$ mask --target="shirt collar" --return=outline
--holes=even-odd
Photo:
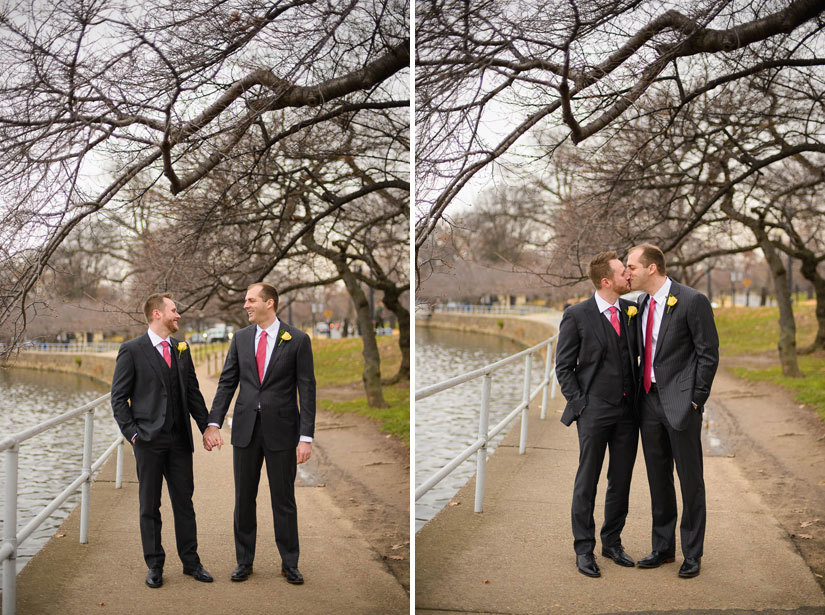
[[[600,313],[604,313],[606,311],[611,307],[615,307],[619,310],[619,300],[617,299],[615,303],[611,304],[609,303],[596,292],[595,291],[594,296]]]
[[[662,304],[670,293],[672,283],[671,278],[667,277],[665,282],[659,290],[653,295],[653,299],[655,300],[657,305]]]
[[[266,329],[267,335],[269,338],[276,339],[280,326],[280,320],[276,317],[275,321]],[[261,333],[263,330],[260,325],[256,325],[256,340],[260,337]]]
[[[148,329],[148,334],[153,347],[156,347],[161,344],[162,341],[167,341],[171,348],[171,341],[169,337],[165,338],[160,337],[157,333],[150,329]]]

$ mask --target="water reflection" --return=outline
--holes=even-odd
[[[417,402],[415,408],[415,483],[417,487],[473,442],[477,438],[481,383],[478,379]],[[484,366],[523,350],[523,346],[495,336],[417,327],[416,332],[416,372],[415,388],[419,389]],[[489,425],[493,427],[521,402],[523,383],[523,362],[517,362],[494,372],[491,389]],[[473,456],[416,502],[416,531],[423,527],[475,473],[475,456]],[[534,355],[531,388],[532,392],[543,377],[544,363]],[[497,436],[488,448],[488,454],[492,454],[504,433]]]
[[[81,416],[23,442],[18,457],[18,530],[22,528],[81,473],[83,449],[84,417]],[[86,377],[77,375],[19,369],[2,369],[0,373],[0,438],[19,432],[84,404],[106,393],[109,388]],[[79,492],[72,496],[19,547],[17,565],[19,571],[54,533],[58,527],[79,501]],[[107,402],[96,411],[93,452],[93,461],[97,459],[113,441],[118,432]],[[0,490],[5,488],[5,463],[0,461]],[[0,517],[0,534],[4,522]]]

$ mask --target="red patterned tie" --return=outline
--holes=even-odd
[[[256,353],[256,359],[260,383],[263,381],[264,373],[264,369],[266,357],[267,335],[265,329],[261,334]]]
[[[617,335],[621,336],[620,329],[620,325],[617,314],[618,309],[614,306],[609,306],[610,314],[610,321],[617,334]]]
[[[169,343],[165,340],[161,342],[163,349],[163,357],[167,365],[167,366],[171,368],[171,357],[169,347]]]
[[[648,308],[648,317],[646,325],[644,355],[644,370],[643,381],[645,392],[648,393],[651,387],[652,359],[652,336],[654,320],[654,313],[656,303],[652,296]]]

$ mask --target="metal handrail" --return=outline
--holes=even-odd
[[[522,315],[554,312],[553,308],[545,306],[529,305],[518,305],[514,306],[502,305],[460,304],[434,304],[426,307],[429,311],[436,312],[486,314],[511,315]]]
[[[91,402],[8,437],[0,441],[0,452],[5,452],[6,483],[5,487],[3,543],[0,547],[0,560],[3,564],[2,612],[7,615],[14,615],[16,608],[16,585],[17,551],[20,545],[60,506],[80,488],[81,500],[80,544],[88,543],[90,490],[96,472],[116,449],[117,461],[115,487],[120,489],[122,485],[124,436],[119,435],[93,464],[91,459],[94,430],[94,413],[96,408],[108,401],[112,394],[108,393]],[[17,525],[18,471],[18,457],[21,443],[56,426],[75,418],[85,413],[85,425],[81,474],[31,520],[25,527],[18,531]]]
[[[477,456],[476,487],[474,512],[482,512],[486,473],[487,447],[492,438],[505,429],[517,416],[521,415],[521,428],[519,454],[525,454],[528,423],[528,410],[530,402],[542,392],[542,404],[540,418],[545,420],[548,397],[555,398],[556,388],[555,374],[553,370],[554,360],[554,348],[558,335],[554,335],[541,343],[501,360],[458,376],[416,391],[414,398],[418,401],[459,385],[481,377],[482,381],[478,436],[475,441],[418,487],[415,492],[416,501],[447,476],[475,452]],[[493,428],[489,430],[489,403],[493,372],[524,357],[524,376],[521,402],[502,420]],[[533,354],[546,347],[544,378],[534,391],[530,390]]]
[[[121,343],[117,342],[76,342],[58,343],[35,342],[31,343],[25,343],[20,349],[26,352],[71,353],[94,353],[111,352],[119,350]]]

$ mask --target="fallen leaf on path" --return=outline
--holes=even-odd
[[[395,550],[400,549],[410,544],[409,540],[407,540],[402,543],[391,546],[391,550]]]
[[[56,538],[62,538],[66,536],[66,534],[64,533],[60,533],[55,535]]]
[[[825,486],[825,480],[821,481],[819,483],[820,486]]]
[[[813,536],[808,534],[795,534],[795,536],[799,538],[808,540],[812,540]]]
[[[402,560],[406,559],[402,556],[396,555],[393,555],[389,556],[389,559],[394,560]]]
[[[461,502],[459,501],[452,501],[447,505],[452,506],[457,506],[461,504]]]
[[[484,584],[490,584],[490,581],[487,579],[485,579],[481,582]]]
[[[321,488],[323,487],[326,487],[326,483],[320,483],[315,486]]]
[[[823,578],[823,575],[816,573],[814,573],[816,577],[821,578]]]
[[[99,601],[98,606],[105,606],[105,603],[104,602],[100,602]]]
[[[734,458],[736,457],[735,453],[730,453],[725,456],[728,458]]]
[[[808,527],[817,523],[821,520],[817,519],[814,519],[814,520],[805,521],[800,523],[800,527],[803,528]]]

